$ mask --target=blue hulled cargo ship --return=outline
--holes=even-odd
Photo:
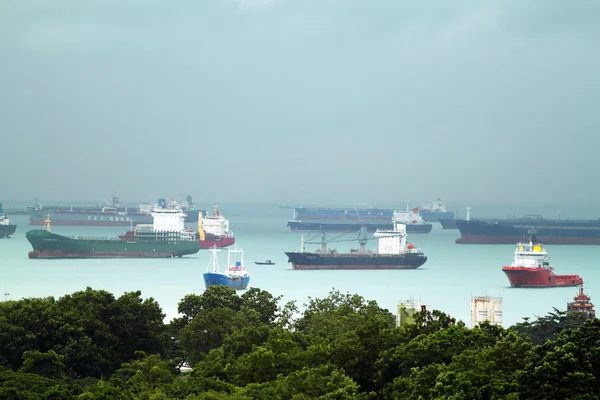
[[[214,247],[210,249],[211,254],[211,258],[208,265],[207,270],[203,275],[206,288],[213,286],[225,286],[237,290],[243,290],[247,288],[250,280],[250,276],[248,272],[244,267],[243,254],[243,250],[236,247],[228,249],[228,259],[226,271],[221,272],[218,262],[217,253],[221,249],[217,249],[215,245]],[[233,258],[240,258],[234,261]]]
[[[407,233],[429,233],[432,228],[432,224],[425,222],[421,216],[418,208],[409,209],[409,205],[407,201],[406,210],[396,210],[374,209],[335,209],[331,208],[313,209],[303,208],[302,214],[294,213],[295,219],[288,221],[287,226],[293,231],[356,231],[364,227],[370,232],[374,232],[379,229],[384,230],[388,230],[393,228],[395,223],[405,224]]]
[[[539,240],[547,244],[600,245],[600,219],[592,220],[546,219],[539,215],[527,215],[521,218],[488,220],[470,220],[469,215],[469,208],[465,219],[455,221],[462,236],[455,242],[462,244],[511,244],[525,240],[529,236],[529,232],[534,229]]]
[[[134,226],[140,224],[152,224],[152,210],[157,204],[149,202],[144,202],[133,208],[120,205],[118,197],[113,197],[112,202],[99,202],[98,206],[44,206],[37,204],[30,208],[30,220],[29,225],[38,226],[43,226],[48,217],[53,221],[53,225],[58,226]],[[206,213],[202,210],[196,210],[190,195],[184,200],[180,201],[179,205],[186,216],[184,221],[189,223],[198,222],[198,212]],[[158,205],[163,207],[168,203],[178,203],[172,200],[158,199]]]

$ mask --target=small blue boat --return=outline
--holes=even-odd
[[[203,275],[206,288],[217,285],[220,286],[226,286],[236,290],[243,290],[247,288],[250,278],[248,271],[244,268],[243,253],[243,249],[236,247],[228,248],[228,256],[227,269],[223,272],[220,271],[217,254],[222,249],[217,249],[215,246],[209,250],[211,253],[211,258],[208,265],[206,273]]]

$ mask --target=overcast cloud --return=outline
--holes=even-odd
[[[22,1],[0,2],[0,115],[4,179],[1,196],[7,199],[101,199],[117,193],[123,201],[191,192],[198,202],[383,202],[425,199],[440,196],[453,203],[493,202],[588,203],[598,201],[600,107],[600,1],[455,1],[451,2],[326,0],[114,1]]]

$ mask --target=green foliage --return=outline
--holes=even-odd
[[[43,353],[37,350],[30,351],[23,352],[23,362],[21,370],[22,372],[38,374],[38,375],[53,379],[62,378],[65,374],[64,356],[59,355],[52,350]]]
[[[251,289],[240,296],[232,289],[216,286],[199,295],[186,295],[179,304],[180,317],[165,325],[161,307],[152,299],[142,299],[140,291],[125,293],[118,298],[105,291],[88,289],[59,298],[29,299],[0,303],[0,399],[130,399],[134,400],[211,399],[423,399],[526,399],[598,398],[600,390],[600,323],[597,319],[583,323],[585,316],[555,311],[532,322],[526,320],[508,330],[487,323],[471,330],[439,310],[419,312],[415,318],[415,324],[396,328],[394,315],[360,296],[333,290],[326,298],[310,300],[302,314],[293,302],[278,306],[279,298],[259,289]],[[189,373],[179,372],[187,361],[195,368]]]
[[[555,340],[561,332],[567,329],[574,329],[579,327],[589,318],[586,313],[569,313],[553,308],[553,312],[549,312],[547,316],[541,317],[531,323],[528,318],[523,318],[524,322],[515,324],[511,329],[517,332],[523,337],[529,339],[532,343],[540,345],[550,340]]]
[[[68,375],[75,378],[88,377],[107,377],[124,362],[129,361],[137,350],[153,353],[166,354],[166,347],[168,342],[167,331],[163,321],[164,316],[159,305],[151,299],[142,300],[140,291],[125,294],[116,300],[112,294],[105,291],[88,288],[84,291],[80,291],[63,297],[56,301],[52,298],[38,299],[29,299],[0,303],[0,353],[4,364],[14,369],[20,368],[25,359],[24,354],[29,351],[50,355],[50,350],[60,356]],[[31,371],[32,365],[28,365],[26,369]]]

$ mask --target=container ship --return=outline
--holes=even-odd
[[[153,220],[151,215],[152,211],[156,204],[149,202],[142,203],[136,208],[132,209],[128,207],[120,205],[118,197],[113,197],[112,203],[104,202],[99,202],[98,206],[43,206],[38,204],[37,199],[34,207],[29,207],[30,211],[30,220],[29,225],[44,225],[49,212],[53,225],[58,226],[128,226],[142,224],[151,224]],[[198,221],[198,212],[205,212],[202,210],[196,210],[192,198],[188,195],[179,206],[185,214],[185,222],[194,223]],[[175,202],[172,200],[158,199],[158,203]],[[160,203],[159,207],[164,207]]]
[[[355,214],[346,214],[342,217],[331,219],[321,219],[301,220],[297,219],[288,221],[287,225],[293,231],[357,231],[364,227],[370,232],[374,232],[378,230],[388,230],[393,229],[395,223],[405,224],[407,233],[429,233],[432,229],[432,224],[425,222],[421,216],[418,208],[409,209],[408,202],[405,210],[393,211],[391,216],[383,218],[381,214],[367,216],[363,216]]]
[[[464,220],[456,220],[456,224],[461,234],[455,243],[466,244],[511,244],[521,241],[529,236],[528,231],[535,228],[538,239],[547,244],[600,245],[600,219],[592,220],[546,219],[539,215],[527,215],[519,219],[473,220],[469,219],[469,208]]]
[[[294,270],[309,270],[332,269],[337,270],[358,269],[415,269],[421,266],[426,262],[427,258],[423,253],[411,243],[407,244],[406,226],[397,222],[392,230],[377,230],[374,235],[379,241],[379,252],[373,252],[365,249],[367,239],[367,230],[363,227],[360,231],[359,237],[360,249],[351,249],[349,253],[339,253],[335,250],[328,250],[324,231],[322,234],[321,249],[315,252],[306,252],[305,243],[302,236],[301,243],[301,250],[297,252],[287,252],[285,253]]]
[[[11,223],[10,219],[3,213],[2,203],[0,203],[0,238],[7,238],[11,236],[16,230],[17,225]]]
[[[550,258],[547,252],[531,231],[531,237],[528,242],[518,243],[514,255],[513,263],[509,266],[505,266],[501,269],[506,275],[512,287],[551,287],[574,286],[583,285],[583,280],[579,275],[571,274],[565,274],[559,275],[554,272],[554,268],[550,263]]]
[[[442,203],[440,197],[435,201],[429,201],[422,203],[419,207],[421,217],[426,221],[438,221],[442,219],[450,220],[454,219],[455,213],[447,210],[444,204]]]
[[[144,229],[136,230],[133,236],[124,238],[120,237],[69,237],[52,233],[50,228],[51,220],[46,218],[44,229],[31,230],[25,234],[33,249],[28,256],[35,259],[44,258],[165,258],[180,257],[197,253],[200,249],[199,241],[196,234],[185,229],[185,215],[177,206],[167,208],[157,208],[152,212],[153,222],[152,229]]]

